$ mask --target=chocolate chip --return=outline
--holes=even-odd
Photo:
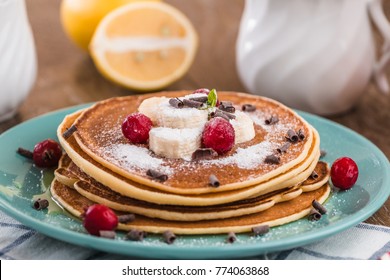
[[[212,173],[209,177],[209,185],[210,185],[214,187],[219,187],[220,185],[220,183],[217,177],[213,174]]]
[[[178,98],[172,98],[169,100],[169,104],[174,107],[177,108],[183,108],[184,106],[184,105],[183,101]]]
[[[127,214],[123,215],[119,215],[118,218],[118,222],[121,223],[126,223],[131,222],[135,220],[135,215],[133,214]]]
[[[326,214],[327,210],[323,205],[316,200],[313,200],[312,202],[312,206],[322,214]]]
[[[172,244],[176,240],[176,236],[172,231],[168,230],[164,232],[163,233],[163,237],[164,241],[168,244]]]
[[[188,99],[183,99],[184,106],[192,108],[200,108],[203,104],[204,103]]]
[[[147,175],[153,178],[154,179],[158,180],[162,182],[166,181],[168,178],[168,176],[167,175],[155,170],[150,169],[148,170],[147,171]]]
[[[212,118],[220,117],[226,120],[227,121],[229,121],[229,117],[222,112],[223,111],[218,110],[216,111],[211,113],[210,116]]]
[[[325,155],[326,157],[327,152],[325,150],[321,150],[320,153],[320,158],[324,157]]]
[[[77,129],[78,128],[74,125],[73,125],[65,131],[62,135],[64,139],[67,139],[73,135],[73,134]]]
[[[287,133],[286,140],[287,138],[290,142],[294,143],[297,142],[299,138],[295,131],[291,129],[290,128],[287,132]]]
[[[265,160],[264,161],[265,163],[272,164],[279,164],[280,162],[280,157],[277,156],[273,154],[271,155],[266,156]]]
[[[236,234],[233,232],[229,232],[227,237],[226,240],[227,243],[234,243],[237,239]]]
[[[234,114],[220,110],[221,109],[217,109],[217,110],[214,111],[216,112],[212,112],[210,116],[213,118],[216,117],[221,117],[229,121],[230,119],[234,119],[237,117]]]
[[[279,120],[278,116],[271,116],[271,117],[265,120],[265,124],[267,125],[271,125],[276,123],[280,121]]]
[[[270,227],[267,225],[259,225],[261,226],[253,227],[252,230],[253,235],[257,236],[258,235],[262,235],[269,232]]]
[[[195,97],[188,98],[190,99],[190,100],[199,102],[204,103],[206,103],[208,101],[208,97],[206,94],[205,96]]]
[[[222,111],[224,115],[225,115],[229,118],[227,119],[234,119],[237,117],[232,113],[230,113],[226,111]]]
[[[278,148],[277,149],[278,152],[281,153],[285,153],[287,150],[291,145],[291,143],[287,142]]]
[[[116,235],[115,231],[101,230],[99,232],[99,236],[104,238],[111,239],[115,239]]]
[[[139,230],[135,229],[131,229],[126,235],[126,237],[128,240],[135,241],[141,241],[145,238],[146,234],[144,231]]]
[[[232,107],[233,105],[233,103],[229,101],[221,101],[220,104],[221,107]]]
[[[316,221],[320,220],[322,216],[321,213],[316,210],[317,209],[312,208],[310,211],[308,218],[308,219],[312,221]]]
[[[49,205],[49,201],[47,199],[43,199],[39,198],[35,201],[34,201],[33,205],[34,209],[38,210],[42,210],[47,208]]]
[[[17,153],[22,156],[29,159],[33,159],[33,152],[30,151],[26,149],[20,147],[17,149]]]
[[[224,101],[220,102],[220,104],[218,108],[223,111],[230,113],[234,113],[235,112],[235,108],[232,103],[232,102],[227,101]]]
[[[302,129],[299,129],[297,134],[300,140],[304,140],[305,138],[305,136]]]
[[[310,178],[314,179],[318,179],[319,177],[318,173],[315,171],[313,171],[310,176]]]
[[[250,104],[245,104],[243,105],[242,106],[242,111],[247,112],[253,112],[257,109],[256,108],[254,105]]]
[[[218,153],[214,150],[211,148],[198,148],[192,155],[192,160],[197,160],[210,159],[215,157],[218,156]]]

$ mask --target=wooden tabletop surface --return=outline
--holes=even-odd
[[[64,34],[59,19],[59,12],[60,0],[26,0],[28,14],[35,40],[38,58],[38,75],[36,83],[28,97],[22,105],[18,113],[13,119],[0,124],[0,134],[11,127],[31,118],[57,109],[79,104],[100,100],[115,96],[122,96],[134,93],[113,84],[103,78],[97,71],[88,54],[75,47]],[[235,44],[240,19],[244,4],[244,0],[195,0],[191,1],[179,0],[165,0],[178,8],[186,14],[195,26],[200,38],[200,44],[196,59],[188,73],[181,79],[170,86],[167,90],[192,89],[203,87],[215,88],[219,90],[246,91],[238,77],[235,65]],[[374,86],[370,85],[361,99],[353,110],[342,115],[328,118],[352,129],[369,139],[383,151],[386,156],[390,159],[390,97],[378,93]],[[375,224],[390,226],[390,198],[384,206],[365,222]],[[390,1],[384,1],[386,15],[390,19]],[[387,74],[390,80],[390,69]]]

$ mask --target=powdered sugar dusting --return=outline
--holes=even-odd
[[[274,152],[276,148],[275,145],[268,141],[264,141],[260,143],[246,148],[238,148],[236,152],[232,155],[221,159],[204,161],[207,163],[222,165],[232,165],[234,164],[243,169],[253,169],[255,168],[264,162],[265,157]]]
[[[164,160],[152,156],[150,152],[147,148],[126,144],[114,144],[108,147],[104,151],[104,155],[106,159],[116,165],[129,171],[137,170],[142,169],[146,170],[151,169],[156,170],[168,175],[172,174],[174,172],[169,167],[162,165],[164,164]]]

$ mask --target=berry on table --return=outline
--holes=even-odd
[[[348,157],[342,157],[337,159],[336,159],[332,165],[331,170],[331,179],[334,186],[340,189],[345,190],[350,189],[354,185],[357,180],[359,173],[358,167],[354,160]]]
[[[134,144],[139,144],[146,143],[149,138],[149,133],[152,127],[152,122],[149,117],[141,113],[134,113],[126,117],[126,118],[122,124],[122,132],[124,136]]]
[[[33,152],[33,161],[37,167],[53,167],[57,165],[62,155],[62,150],[60,145],[55,141],[51,139],[47,139],[45,140],[40,142],[35,145]]]
[[[205,127],[202,134],[202,143],[204,147],[214,149],[219,155],[226,153],[232,149],[234,145],[235,139],[235,132],[233,127],[230,122],[220,117],[215,117],[206,123]]]
[[[100,235],[100,231],[112,231],[117,227],[118,223],[118,218],[114,211],[104,205],[99,204],[95,204],[88,207],[83,216],[83,224],[85,228],[90,234],[98,236]]]
[[[28,150],[21,147],[17,148],[17,153],[26,158],[33,160],[34,164],[39,167],[53,167],[57,165],[62,155],[62,150],[60,145],[55,141],[51,139],[47,139],[36,144],[33,151]]]

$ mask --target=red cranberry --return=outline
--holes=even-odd
[[[202,93],[208,95],[210,91],[209,89],[205,88],[198,88],[200,89],[195,89],[197,90],[193,91],[193,95],[194,94]]]
[[[118,218],[116,214],[111,209],[104,205],[96,204],[91,206],[85,211],[84,215],[83,224],[85,228],[90,234],[98,236],[100,231],[109,231],[113,230],[117,227],[118,223]]]
[[[36,166],[41,167],[53,167],[57,165],[62,155],[62,150],[60,145],[55,141],[51,139],[48,139],[43,141],[36,144],[33,151],[33,160]]]
[[[149,133],[152,127],[152,122],[149,117],[141,113],[134,113],[126,117],[126,118],[122,124],[122,132],[125,137],[133,143],[136,144],[146,143],[149,138]]]
[[[336,159],[332,165],[331,170],[331,179],[334,186],[343,190],[349,189],[354,185],[357,180],[359,173],[358,167],[354,160],[348,157],[341,157],[343,158]]]
[[[202,134],[202,144],[207,148],[211,148],[215,150],[219,154],[223,154],[229,151],[233,148],[235,139],[235,132],[233,127],[230,122],[220,117],[216,117],[207,122],[205,126],[204,130]]]

